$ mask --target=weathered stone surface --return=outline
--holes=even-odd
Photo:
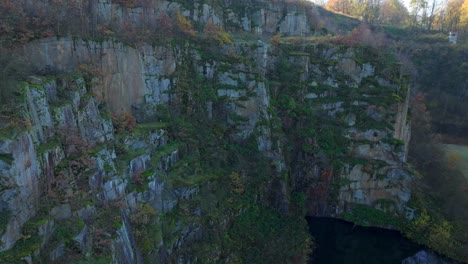
[[[304,36],[310,33],[310,28],[308,24],[307,18],[305,14],[299,14],[296,12],[291,12],[287,14],[286,14],[279,26],[280,32],[285,35],[298,36]]]
[[[411,176],[406,172],[399,168],[385,167],[378,170],[377,171],[373,170],[372,175],[365,171],[362,165],[355,165],[345,177],[350,182],[340,187],[339,202],[336,213],[341,213],[342,208],[346,208],[346,205],[354,203],[363,204],[374,206],[381,200],[394,201],[398,208],[393,208],[400,211],[404,209],[404,205],[409,201],[411,193]]]
[[[59,243],[49,254],[49,258],[51,261],[55,261],[59,259],[63,256],[65,255],[65,243],[63,242]]]
[[[116,200],[124,196],[127,184],[124,180],[119,177],[118,177],[108,181],[103,184],[101,193],[102,193],[104,200],[111,201]]]
[[[78,111],[78,125],[81,136],[87,140],[92,143],[98,142],[100,143],[104,142],[113,138],[113,130],[112,125],[110,120],[107,120],[100,117],[100,114],[93,99],[90,99],[80,111]]]
[[[85,226],[78,235],[73,238],[73,242],[74,240],[78,245],[81,251],[82,252],[86,254],[92,250],[92,241],[89,228],[88,226]]]
[[[340,173],[328,168],[330,160],[322,153],[311,155],[297,153],[297,157],[285,157],[282,144],[288,130],[278,131],[281,125],[273,126],[273,122],[288,124],[291,120],[274,120],[274,106],[270,105],[270,92],[281,93],[282,88],[267,80],[267,76],[274,68],[278,59],[267,42],[260,40],[220,48],[220,52],[240,57],[242,62],[225,62],[216,58],[205,61],[200,51],[192,50],[190,45],[175,45],[160,47],[143,44],[131,47],[112,40],[100,42],[53,38],[36,41],[25,47],[25,53],[37,67],[50,67],[59,71],[74,72],[79,64],[99,72],[99,77],[93,78],[90,87],[85,87],[83,78],[65,86],[66,98],[60,98],[58,83],[53,81],[27,86],[27,111],[32,124],[31,131],[21,134],[17,139],[0,141],[0,154],[12,154],[13,163],[0,163],[0,171],[7,176],[0,182],[9,188],[1,193],[2,211],[12,211],[12,216],[2,237],[3,250],[11,248],[21,236],[21,228],[37,212],[41,182],[49,183],[55,179],[54,167],[66,157],[61,146],[46,146],[51,129],[58,127],[77,128],[86,143],[107,145],[91,155],[97,166],[86,176],[90,188],[82,196],[90,195],[104,205],[121,204],[122,225],[113,244],[113,263],[142,263],[141,255],[133,237],[133,228],[128,218],[143,203],[148,204],[160,214],[168,213],[180,204],[198,195],[198,186],[176,187],[165,174],[179,159],[179,149],[161,152],[171,137],[165,130],[155,129],[143,132],[137,129],[120,143],[119,151],[112,151],[112,140],[122,140],[114,135],[112,120],[103,117],[100,109],[107,106],[110,111],[121,114],[141,109],[142,116],[138,121],[150,119],[160,104],[177,105],[176,95],[170,93],[178,84],[177,74],[184,70],[186,59],[193,65],[193,70],[220,88],[212,93],[226,100],[221,103],[214,101],[206,103],[208,119],[227,120],[227,125],[235,127],[235,134],[226,136],[241,142],[251,136],[255,136],[258,149],[271,160],[271,165],[278,175],[296,164],[286,164],[286,158],[301,161],[297,179],[297,188],[306,188],[309,202],[316,197],[327,200],[331,175]],[[346,133],[350,140],[363,141],[352,145],[350,152],[360,159],[383,162],[382,168],[370,169],[362,165],[350,166],[341,176],[348,182],[339,189],[336,212],[340,213],[351,203],[374,205],[380,199],[392,200],[402,207],[410,197],[409,185],[411,178],[402,167],[405,151],[397,153],[381,140],[392,134],[406,143],[409,139],[409,125],[406,120],[407,102],[399,105],[394,131],[388,130],[355,128],[358,113],[349,114]],[[152,1],[152,7],[125,9],[109,0],[93,1],[97,16],[101,21],[126,22],[135,25],[141,24],[143,15],[150,21],[156,21],[161,14],[179,9],[183,15],[203,24],[209,21],[221,26],[226,22],[234,28],[255,33],[280,33],[286,36],[303,36],[312,32],[312,26],[307,15],[294,6],[258,1],[254,11],[247,9],[235,12],[229,7],[195,3],[196,10],[186,10],[184,5],[167,1]],[[323,98],[335,96],[339,89],[359,89],[363,78],[372,77],[380,80],[371,62],[359,63],[352,49],[324,48],[314,47],[315,53],[304,55],[301,51],[285,59],[299,71],[297,79],[291,80],[300,84],[298,102],[305,97],[311,103]],[[347,112],[349,106],[370,106],[363,112],[374,121],[384,121],[387,109],[372,108],[371,99],[347,103],[340,99],[317,104],[317,108],[325,111],[324,118],[333,118]],[[167,234],[180,232],[181,236],[169,244],[161,243],[158,254],[162,263],[169,254],[199,239],[203,231],[199,226],[178,221],[174,230],[164,230]],[[280,212],[288,213],[290,187],[285,179],[277,179],[269,184],[269,199]],[[63,220],[74,215],[86,222],[92,221],[102,208],[90,206],[72,211],[69,205],[52,208],[51,216]],[[88,252],[93,238],[87,224],[75,238],[82,252]],[[59,244],[49,257],[53,259],[63,256],[63,246]],[[314,147],[320,144],[311,138],[304,141]],[[125,161],[117,162],[122,152],[126,153]],[[200,216],[204,214],[198,207],[193,214]],[[391,83],[379,81],[379,85],[391,87]],[[68,188],[69,195],[81,191]],[[40,145],[48,147],[38,153]],[[44,226],[42,233],[49,233]],[[140,178],[146,170],[145,179]]]
[[[398,109],[397,114],[395,119],[394,132],[393,137],[400,140],[404,141],[404,146],[403,151],[399,154],[399,158],[404,161],[406,161],[410,139],[411,139],[411,124],[408,119],[410,100],[410,89],[407,89],[406,97],[404,101],[398,105]]]
[[[12,152],[12,146],[13,140],[0,140],[0,154],[11,154]]]
[[[45,223],[44,223],[38,227],[38,235],[43,236],[43,240],[42,241],[41,246],[45,246],[49,241],[49,240],[53,233],[54,232],[55,222],[52,218],[51,220],[46,220]]]
[[[40,195],[39,185],[40,177],[40,166],[36,156],[36,152],[32,136],[27,133],[22,133],[12,144],[13,160],[9,174],[2,176],[7,178],[7,181],[13,183],[12,189],[7,193],[10,195],[2,195],[3,201],[11,212],[12,216],[7,225],[6,230],[1,239],[3,243],[0,251],[9,250],[21,236],[21,226],[35,214],[37,210],[37,205]]]
[[[134,238],[132,233],[132,229],[127,216],[123,213],[123,220],[121,228],[117,232],[118,237],[115,243],[115,248],[113,254],[118,257],[118,263],[132,263],[139,264],[143,263],[142,257],[139,249],[134,246],[135,244]]]
[[[53,126],[53,123],[49,103],[48,104],[46,89],[43,87],[37,88],[32,87],[26,90],[26,97],[29,117],[35,132],[37,133],[38,138],[42,141],[44,141],[47,135],[44,135],[45,129]]]
[[[152,132],[149,136],[148,140],[152,146],[157,148],[157,147],[166,145],[168,142],[167,137],[167,133],[165,130],[161,129],[156,132]]]
[[[90,205],[85,206],[87,207],[81,209],[77,212],[75,212],[76,216],[85,221],[91,220],[95,215],[96,215],[97,211],[95,207]]]
[[[64,220],[70,218],[72,215],[70,204],[62,204],[64,205],[60,205],[53,208],[52,209],[50,213],[52,217],[53,217],[57,220]]]
[[[56,128],[61,128],[73,129],[76,125],[82,128],[84,139],[91,143],[95,140],[103,141],[112,139],[113,135],[112,123],[108,120],[102,118],[99,111],[96,107],[93,100],[89,100],[87,105],[81,105],[82,98],[86,93],[82,78],[68,82],[63,82],[61,89],[70,89],[65,91],[60,99],[57,90],[57,81],[51,80],[33,85],[29,84],[25,85],[24,92],[26,96],[25,102],[26,118],[31,121],[31,125],[26,132],[21,133],[12,139],[1,141],[0,148],[3,154],[10,155],[12,161],[8,163],[1,161],[1,180],[2,188],[7,188],[2,191],[0,203],[3,211],[7,210],[11,215],[2,238],[2,251],[9,249],[14,246],[15,242],[22,237],[22,228],[25,223],[35,216],[38,209],[40,199],[43,194],[50,191],[51,185],[56,179],[55,167],[66,157],[60,142],[49,142],[49,137],[53,135]],[[50,216],[59,220],[67,219],[72,216],[71,207],[68,203],[51,209]],[[42,236],[41,245],[45,245],[52,234],[53,226],[53,221],[48,221],[43,225],[39,226],[38,235]],[[55,253],[50,257],[59,257],[64,254],[62,248],[58,247]],[[63,105],[55,106],[59,100],[64,100]],[[71,195],[73,191],[69,188],[64,191]],[[80,105],[85,107],[80,110]],[[53,114],[50,109],[54,109]]]
[[[359,91],[364,87],[371,90],[376,88],[377,84],[369,84],[367,80],[376,80],[382,90],[388,89],[395,90],[400,86],[389,81],[383,82],[378,80],[384,80],[374,65],[375,61],[360,62],[355,49],[351,48],[343,49],[335,47],[329,47],[322,49],[316,49],[306,55],[298,54],[290,57],[287,61],[297,69],[300,80],[308,83],[307,88],[301,91],[306,99],[311,103],[327,100],[321,107],[332,120],[336,118],[341,114],[345,114],[343,127],[346,131],[345,136],[349,144],[349,154],[366,165],[350,165],[342,172],[333,171],[326,167],[326,157],[321,157],[319,153],[312,157],[298,155],[297,159],[303,164],[296,169],[295,176],[298,182],[296,186],[306,186],[302,189],[308,196],[308,210],[311,215],[338,215],[346,211],[355,203],[377,207],[380,199],[395,202],[394,210],[401,211],[406,209],[405,205],[411,196],[411,177],[404,168],[407,150],[405,147],[399,148],[400,140],[406,147],[409,141],[409,123],[407,117],[407,102],[401,102],[395,101],[391,107],[385,107],[379,104],[372,94],[359,94],[360,100],[350,100],[344,96],[334,98],[342,92],[348,92]],[[343,181],[343,185],[335,192],[337,203],[333,206],[329,203],[327,192],[331,192],[330,180],[333,173]],[[362,119],[368,119],[369,127],[363,124]],[[312,139],[308,144],[315,146],[321,142],[314,143]],[[334,99],[327,102],[328,97]],[[372,127],[369,123],[376,123]]]
[[[153,94],[150,100],[156,103],[167,102],[168,96],[162,92],[167,91],[169,84],[168,79],[160,81],[160,77],[169,76],[175,71],[175,59],[171,50],[162,47],[154,48],[148,45],[144,45],[138,49],[125,46],[121,43],[106,41],[102,43],[75,41],[68,38],[58,40],[54,39],[41,40],[25,47],[25,52],[35,51],[28,55],[38,67],[48,66],[62,71],[73,72],[79,64],[89,64],[89,67],[94,67],[98,64],[105,70],[102,74],[101,86],[103,90],[104,100],[108,103],[111,110],[117,112],[130,112],[131,105],[143,102],[146,94]]]
[[[152,207],[163,213],[169,211],[177,205],[178,200],[176,194],[166,186],[167,185],[158,178],[148,184],[148,191],[149,195],[148,200]]]
[[[452,262],[442,258],[431,252],[425,251],[427,250],[422,250],[417,253],[413,256],[407,258],[402,261],[402,264],[450,264],[454,262]]]
[[[148,166],[148,164],[150,160],[150,156],[148,155],[143,155],[135,158],[130,161],[130,165],[129,170],[130,175],[140,174],[145,171]]]
[[[76,119],[74,115],[73,109],[71,104],[65,104],[67,105],[60,106],[54,109],[54,117],[55,125],[59,127],[66,127],[74,129],[77,125],[76,123]]]
[[[358,157],[364,158],[375,159],[385,161],[387,160],[392,161],[392,156],[391,158],[392,153],[386,151],[383,145],[378,143],[373,145],[367,144],[359,145],[354,148],[353,153],[354,154]]]

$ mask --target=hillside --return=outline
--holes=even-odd
[[[433,69],[427,65],[429,46],[419,49],[403,45],[409,38],[403,32],[372,26],[348,17],[334,14],[305,1],[226,0],[194,1],[131,0],[45,1],[7,1],[0,3],[1,62],[0,108],[0,262],[6,263],[177,263],[305,263],[315,245],[308,232],[305,216],[323,216],[344,219],[360,225],[400,230],[409,237],[455,259],[464,260],[466,253],[466,214],[448,206],[451,199],[440,198],[433,204],[425,195],[425,170],[418,151],[430,141],[431,113],[435,124],[444,118],[436,116],[436,107],[426,110],[426,99],[435,100],[435,92],[420,96]],[[453,122],[463,118],[455,108],[445,107]],[[450,47],[440,44],[440,50],[467,53],[464,46]],[[464,205],[466,194],[463,190],[449,197]],[[412,127],[417,139],[410,142]]]

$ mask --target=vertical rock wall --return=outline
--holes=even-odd
[[[203,236],[203,228],[195,221],[171,218],[171,212],[198,195],[200,183],[195,179],[181,179],[179,175],[169,173],[173,167],[183,168],[191,163],[179,160],[188,146],[171,140],[177,135],[169,135],[166,125],[156,118],[162,106],[173,112],[189,112],[199,105],[194,93],[210,86],[210,94],[203,106],[206,118],[230,128],[228,138],[241,144],[248,138],[255,137],[259,149],[271,162],[272,174],[260,196],[267,196],[273,208],[286,215],[290,209],[290,194],[297,191],[306,194],[307,214],[340,216],[351,211],[356,204],[391,212],[402,212],[409,198],[411,177],[405,168],[406,149],[409,138],[408,101],[409,90],[406,82],[385,75],[381,67],[390,67],[365,54],[359,47],[336,46],[304,40],[300,47],[283,43],[273,46],[260,39],[261,34],[281,33],[286,36],[305,36],[311,34],[313,26],[308,15],[297,6],[252,0],[252,6],[229,3],[228,8],[216,0],[212,4],[190,3],[191,9],[177,2],[153,1],[150,8],[139,7],[127,9],[106,0],[92,2],[98,19],[124,21],[139,25],[143,19],[155,20],[163,14],[179,8],[186,17],[201,24],[212,21],[217,25],[253,33],[253,40],[237,40],[231,45],[206,47],[189,42],[156,46],[140,43],[130,46],[111,40],[98,42],[67,38],[38,40],[23,47],[24,52],[36,67],[46,72],[72,73],[78,71],[94,77],[86,80],[78,76],[56,77],[26,84],[22,92],[25,98],[24,109],[28,127],[21,133],[0,139],[1,211],[9,214],[2,237],[1,252],[15,252],[15,244],[30,243],[23,253],[15,256],[34,258],[45,254],[49,261],[59,260],[64,254],[65,245],[73,244],[84,255],[89,254],[94,246],[112,248],[113,263],[144,263],[146,256],[163,264],[172,260],[188,264],[193,260],[182,252]],[[184,209],[189,216],[203,217],[199,208]],[[114,127],[110,113],[122,118],[122,123]],[[130,113],[134,113],[139,122],[132,128]],[[67,236],[60,235],[64,229],[69,230]],[[171,128],[177,134],[179,128]]]
[[[304,141],[313,148],[319,148],[318,153],[308,157],[301,153],[297,154],[299,158],[295,162],[302,163],[296,170],[298,188],[309,194],[309,213],[313,215],[340,215],[351,210],[355,204],[365,205],[391,212],[404,213],[411,194],[411,176],[405,165],[408,144],[410,137],[410,125],[408,116],[409,92],[408,81],[400,78],[393,81],[385,80],[379,61],[369,58],[363,62],[360,48],[326,47],[315,46],[301,54],[294,54],[289,59],[290,64],[300,68],[300,78],[304,83],[304,99],[321,108],[322,115],[327,115],[329,120],[339,123],[344,136],[340,144],[347,147],[348,153],[340,158],[343,162],[336,171],[336,166],[330,165],[330,159],[324,158],[324,152],[333,152],[336,148],[326,149],[332,144],[339,141],[324,137],[328,145],[322,146],[321,142]],[[397,64],[385,67],[398,67]],[[386,208],[381,204],[390,204]],[[375,69],[380,66],[380,72]]]

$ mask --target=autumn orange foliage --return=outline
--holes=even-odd
[[[213,40],[222,45],[227,44],[232,44],[232,42],[230,34],[226,32],[222,29],[214,25],[213,21],[209,21],[205,26],[204,31],[204,35],[205,39]]]
[[[124,113],[120,115],[114,114],[113,117],[113,125],[117,132],[126,131],[130,131],[130,132],[134,131],[135,128],[137,123],[135,117],[131,114],[127,112],[124,112]]]
[[[194,30],[193,26],[190,22],[180,11],[181,10],[176,10],[176,23],[177,27],[182,34],[189,36],[195,36],[196,34],[195,30]]]

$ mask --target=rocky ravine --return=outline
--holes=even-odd
[[[203,225],[191,218],[203,219],[208,213],[200,209],[205,198],[199,189],[211,178],[182,178],[170,172],[191,163],[179,162],[193,151],[190,142],[180,141],[178,127],[169,127],[162,119],[163,112],[190,114],[198,110],[207,119],[232,128],[225,137],[239,144],[254,136],[258,150],[270,160],[273,171],[265,189],[259,190],[280,213],[287,214],[291,209],[290,195],[294,192],[305,194],[305,206],[308,215],[350,216],[357,204],[384,211],[391,215],[407,213],[406,203],[410,197],[411,176],[405,168],[406,148],[410,136],[409,121],[407,117],[409,86],[397,65],[388,65],[375,58],[371,48],[336,46],[325,43],[308,42],[299,49],[292,43],[284,42],[276,47],[255,36],[253,40],[236,41],[232,44],[216,47],[217,56],[209,56],[213,49],[204,49],[195,43],[153,45],[137,44],[134,48],[112,40],[96,42],[67,38],[38,40],[25,46],[24,51],[35,66],[69,74],[50,77],[35,77],[23,86],[25,129],[0,138],[1,199],[3,219],[2,249],[6,263],[22,259],[29,263],[39,257],[54,261],[60,260],[71,249],[84,255],[111,246],[113,263],[142,263],[150,258],[153,263],[167,262],[190,263],[197,260],[182,252],[204,236]],[[187,9],[182,14],[203,24],[210,19],[221,23],[231,18],[245,30],[257,33],[278,31],[286,35],[299,35],[311,33],[313,26],[297,8],[259,2],[266,7],[246,16],[215,13],[217,9],[207,4],[197,5],[197,10]],[[141,9],[124,9],[99,0],[99,15],[105,18],[114,13],[132,17],[137,24]],[[187,219],[170,218],[171,213],[179,210],[188,201],[193,201],[194,205],[185,212]],[[165,12],[177,3],[158,1],[159,5],[151,13]],[[81,67],[90,67],[92,75],[83,76],[71,74]],[[208,88],[209,95],[193,92]],[[117,114],[113,125],[111,113]],[[150,240],[141,232],[151,234]],[[370,223],[384,226],[389,223]],[[138,122],[135,126],[132,114]]]

